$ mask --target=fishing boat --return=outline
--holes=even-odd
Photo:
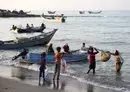
[[[50,41],[57,30],[58,29],[53,29],[55,30],[46,33],[42,33],[39,35],[27,38],[17,38],[14,40],[4,41],[0,41],[0,49],[5,49],[3,50],[12,49],[21,49],[22,48],[35,46],[40,45],[44,45],[49,43],[49,41]]]
[[[61,15],[46,15],[42,14],[42,17],[44,21],[53,22],[59,22],[64,23],[65,22],[65,18],[63,14]]]
[[[46,27],[44,23],[42,23],[41,26],[37,27],[33,27],[21,28],[17,28],[17,27],[13,25],[12,29],[11,30],[12,32],[19,33],[30,33],[39,32],[43,32],[43,31]]]
[[[84,14],[86,12],[84,11],[79,11],[79,14]]]
[[[98,14],[102,12],[103,11],[88,11],[89,14]]]
[[[48,11],[49,14],[55,14],[56,11]]]
[[[80,52],[78,49],[77,51],[73,51],[69,54],[64,54],[64,58],[62,59],[66,60],[66,63],[80,62],[83,61],[83,62],[87,61],[87,56],[89,55],[85,52]],[[39,64],[40,62],[40,55],[41,57],[40,53],[29,53],[29,55],[28,55],[26,63],[32,63],[30,64],[35,63]],[[46,57],[46,62],[48,63],[52,63],[53,65],[55,58],[54,60],[54,55],[50,54],[47,54]]]

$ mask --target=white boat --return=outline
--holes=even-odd
[[[65,22],[65,18],[63,14],[61,15],[46,15],[42,14],[42,17],[44,21],[53,22],[59,22],[64,23]]]

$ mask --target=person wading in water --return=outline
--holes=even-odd
[[[116,50],[115,53],[111,53],[114,57],[115,55],[115,70],[117,73],[120,72],[122,65],[124,61],[124,60],[120,55],[118,50]],[[121,63],[121,61],[122,61],[122,62]]]
[[[99,51],[97,49],[90,46],[88,50],[89,58],[89,63],[90,63],[88,72],[86,73],[89,74],[90,70],[93,69],[93,74],[95,74],[96,63],[95,56],[95,55],[99,53]],[[95,50],[97,52],[94,52],[94,48]]]

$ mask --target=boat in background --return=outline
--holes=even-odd
[[[57,30],[58,29],[53,29],[53,31],[45,33],[43,33],[39,35],[27,38],[28,37],[24,38],[16,38],[16,40],[2,41],[0,41],[0,49],[8,50],[9,49],[23,49],[21,48],[36,46],[41,45],[45,45],[49,43],[49,42],[52,38]]]
[[[98,14],[102,12],[103,11],[88,11],[89,14]]]
[[[84,11],[79,11],[79,14],[84,14],[86,12]]]
[[[48,11],[48,14],[55,14],[57,12],[55,11]]]
[[[83,62],[86,62],[87,60],[88,55],[87,52],[80,52],[80,50],[78,50],[70,52],[70,54],[64,54],[64,58],[62,59],[66,60],[66,63]],[[29,54],[26,60],[24,61],[19,62],[22,63],[26,63],[35,64],[33,63],[37,64],[40,64],[41,57],[41,53],[29,53]],[[51,64],[55,63],[54,60],[55,60],[54,55],[50,54],[47,54],[46,57],[46,62]]]
[[[42,17],[44,21],[53,22],[58,22],[65,23],[66,19],[65,20],[64,14],[58,15],[46,15],[42,14]]]

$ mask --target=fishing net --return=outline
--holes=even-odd
[[[109,51],[104,52],[106,51],[101,51],[100,56],[100,61],[105,62],[107,62],[111,57],[111,55]]]

